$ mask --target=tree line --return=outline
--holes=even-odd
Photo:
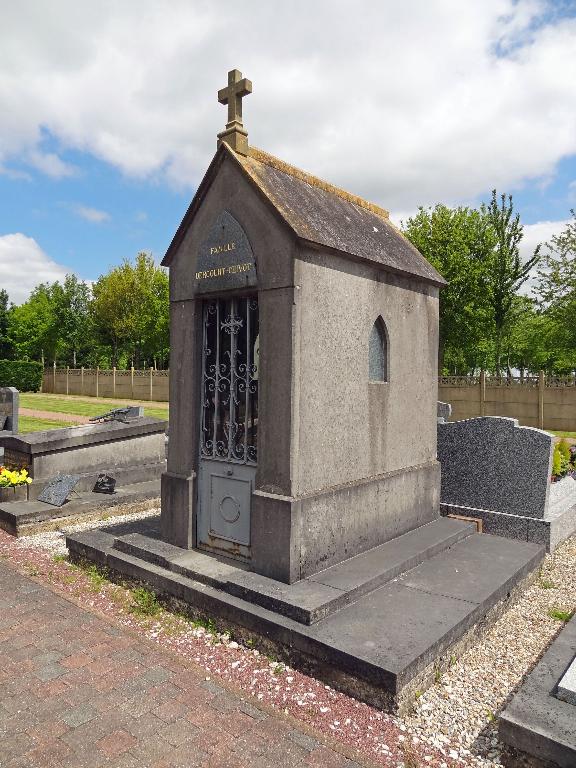
[[[574,210],[564,231],[547,243],[539,245],[524,262],[519,253],[524,231],[518,213],[514,212],[512,195],[498,195],[494,189],[490,202],[476,209],[467,207],[452,208],[439,204],[432,208],[419,208],[418,213],[402,224],[403,232],[449,283],[440,292],[440,332],[439,371],[444,374],[467,375],[482,369],[497,375],[510,375],[514,369],[522,375],[543,370],[550,374],[576,374],[576,216]]]
[[[73,275],[67,275],[63,282],[43,283],[35,288],[26,302],[17,306],[9,304],[7,291],[0,289],[0,359],[33,360],[65,367],[148,367],[167,368],[169,360],[169,302],[168,277],[165,270],[156,266],[152,257],[146,253],[139,253],[133,264],[126,260],[90,285]]]
[[[519,253],[524,231],[510,195],[499,195],[493,190],[490,202],[476,209],[462,206],[453,208],[441,204],[420,210],[402,224],[402,231],[449,283],[440,293],[440,334],[439,371],[444,374],[466,375],[482,369],[499,375],[518,370],[523,374],[543,369],[552,374],[576,374],[576,215],[573,211],[564,231],[536,249],[524,262]],[[10,305],[6,291],[0,289],[0,359],[33,360],[70,367],[169,367],[169,303],[167,271],[156,266],[150,254],[139,252],[133,264],[126,260],[90,285],[69,274],[62,283],[39,284],[26,302],[18,306]]]

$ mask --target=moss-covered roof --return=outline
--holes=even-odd
[[[369,262],[396,273],[414,276],[441,286],[446,282],[435,269],[390,221],[386,210],[357,196],[340,189],[255,148],[250,148],[247,156],[237,153],[224,143],[219,148],[213,161],[164,259],[164,264],[169,264],[191,221],[195,211],[222,159],[227,155],[238,164],[278,214],[300,240]]]

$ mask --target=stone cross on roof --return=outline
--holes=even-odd
[[[222,140],[237,152],[244,155],[248,155],[248,135],[243,126],[242,117],[242,98],[252,92],[252,84],[250,80],[242,77],[242,73],[235,69],[228,72],[228,86],[218,91],[218,102],[228,105],[228,120],[225,130],[218,134],[219,144]]]

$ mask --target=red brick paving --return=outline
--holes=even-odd
[[[72,603],[47,588],[0,563],[0,768],[192,768],[199,765],[208,768],[356,768],[360,765],[294,727],[292,723],[278,715],[271,715],[203,676],[200,671]]]

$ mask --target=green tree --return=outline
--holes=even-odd
[[[168,278],[164,270],[155,265],[151,255],[139,252],[133,265],[127,260],[98,279],[93,286],[93,300],[90,308],[94,328],[102,343],[111,346],[112,365],[117,365],[122,355],[126,355],[136,366],[167,358],[169,321]]]
[[[440,291],[440,335],[439,368],[464,373],[482,364],[485,353],[481,345],[487,334],[490,315],[484,288],[486,268],[496,243],[494,231],[486,217],[476,210],[465,207],[451,208],[438,203],[433,209],[420,207],[417,214],[407,220],[403,227],[404,234],[433,265],[447,281],[448,285]]]
[[[18,359],[40,361],[43,357],[48,360],[56,361],[59,341],[59,331],[55,314],[54,291],[53,286],[46,284],[40,284],[35,288],[26,302],[11,309],[8,320],[8,336],[14,351],[14,356]]]
[[[89,286],[74,275],[66,275],[63,285],[55,282],[52,287],[52,295],[54,318],[57,326],[59,339],[58,348],[58,358],[75,368],[80,363],[88,362],[94,347],[93,339],[92,318],[90,311],[91,292]]]
[[[495,368],[498,375],[501,370],[502,346],[507,324],[511,318],[514,301],[520,288],[527,280],[530,272],[539,262],[540,245],[538,245],[531,257],[523,264],[519,252],[519,245],[523,237],[523,230],[518,212],[514,215],[512,196],[501,195],[499,204],[497,193],[493,189],[490,203],[481,205],[481,213],[491,224],[496,240],[485,276],[487,295],[491,308],[494,327]]]
[[[550,337],[550,346],[555,356],[555,368],[557,372],[576,371],[576,213],[571,209],[571,219],[564,230],[558,235],[553,237],[546,245],[534,290],[542,310],[548,319],[552,329]]]
[[[0,289],[0,359],[10,359],[12,354],[12,346],[8,337],[9,315],[10,312],[8,292],[4,289]]]

